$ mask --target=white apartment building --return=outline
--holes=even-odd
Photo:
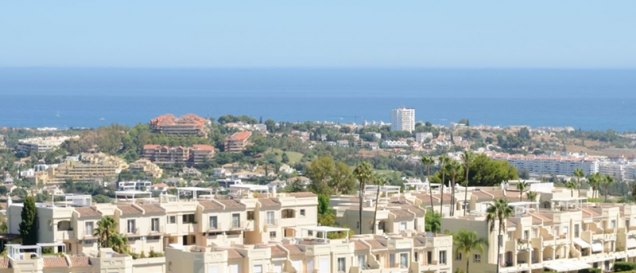
[[[538,155],[525,155],[498,153],[489,153],[488,156],[494,159],[505,160],[515,167],[520,171],[524,170],[531,174],[538,175],[558,175],[571,176],[576,168],[582,169],[586,175],[598,172],[599,170],[599,162],[597,158],[588,157],[568,156]]]
[[[403,108],[397,108],[392,110],[391,116],[392,120],[391,126],[391,130],[396,131],[404,131],[413,132],[415,128],[415,109],[411,108],[407,108],[401,107]]]
[[[80,137],[77,136],[73,137],[63,136],[58,137],[38,137],[22,139],[18,140],[18,145],[17,150],[23,153],[28,154],[32,152],[43,153],[55,149],[59,147],[66,141],[70,139],[75,139]]]

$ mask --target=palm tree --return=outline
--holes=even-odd
[[[426,168],[426,177],[428,178],[431,174],[431,167],[434,163],[434,159],[433,158],[429,156],[426,156],[421,158],[422,163]],[[430,184],[430,180],[428,180],[429,182],[428,186],[429,190],[430,204],[431,210],[435,211],[434,210],[433,197],[432,191],[432,188]]]
[[[472,162],[473,155],[472,152],[467,150],[462,155],[463,166],[464,168],[465,174],[465,178],[464,176],[465,181],[463,186],[465,187],[464,206],[464,213],[463,211],[464,216],[466,215],[467,207],[468,206],[467,201],[467,195],[469,183],[469,171],[470,165]]]
[[[451,207],[450,212],[450,216],[454,215],[456,199],[455,201],[456,180],[462,175],[463,171],[463,169],[459,162],[455,161],[456,160],[449,159],[446,165],[446,172],[451,183],[451,202],[450,200]]]
[[[538,192],[528,191],[526,194],[528,202],[529,201],[535,201],[538,194],[536,193]]]
[[[110,243],[113,250],[114,251],[120,253],[127,253],[128,251],[128,241],[126,237],[122,234],[117,233],[110,237]]]
[[[439,159],[439,172],[441,172],[442,178],[440,185],[440,215],[444,214],[443,213],[443,197],[445,181],[446,170],[445,167],[446,163],[450,160],[449,158],[445,156],[441,156]]]
[[[497,260],[497,268],[496,272],[499,273],[500,266],[501,262],[501,258],[500,251],[503,241],[503,236],[505,228],[506,220],[513,214],[513,210],[506,200],[499,198],[494,201],[494,203],[489,206],[487,210],[487,221],[490,225],[490,232],[494,231],[497,222],[498,224],[498,231]]]
[[[588,176],[588,182],[590,185],[593,191],[592,197],[598,197],[598,194],[597,194],[603,179],[603,176],[599,173],[595,173],[593,174]]]
[[[357,165],[353,172],[355,177],[359,182],[359,221],[358,225],[359,229],[359,234],[362,234],[362,212],[363,208],[364,190],[366,183],[372,179],[372,167],[369,162],[363,161]]]
[[[377,186],[377,190],[376,194],[375,205],[373,223],[373,234],[376,234],[377,224],[376,225],[377,218],[377,214],[379,199],[380,192],[380,188],[385,184],[386,180],[383,176],[377,175],[373,175],[373,180]]]
[[[571,197],[573,197],[574,188],[575,190],[579,184],[574,180],[570,180],[565,183],[566,188],[567,188],[571,190]]]
[[[117,225],[114,219],[110,216],[104,216],[97,222],[97,226],[94,231],[94,236],[97,237],[98,245],[101,247],[111,247],[111,239],[113,235],[117,233],[116,228]]]
[[[522,199],[523,194],[525,191],[529,186],[529,185],[526,181],[522,181],[518,183],[517,186],[516,186],[519,191],[520,200],[519,201],[523,200]]]
[[[461,230],[453,235],[454,243],[456,250],[456,254],[462,253],[466,260],[466,266],[465,273],[469,273],[470,256],[469,255],[473,252],[477,252],[482,253],[485,245],[486,247],[488,243],[484,238],[479,238],[476,232],[472,231],[465,230]]]
[[[583,170],[579,168],[576,168],[573,173],[573,174],[576,178],[576,181],[578,189],[578,195],[580,198],[581,194],[580,190],[581,188],[581,180],[579,180],[585,176],[585,175]]]
[[[613,177],[609,175],[605,175],[602,181],[605,188],[605,202],[608,202],[608,199],[609,187],[614,181]]]

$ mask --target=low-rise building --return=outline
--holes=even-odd
[[[140,159],[138,160],[133,162],[129,164],[128,169],[130,171],[132,171],[144,173],[148,175],[153,178],[160,178],[163,174],[163,170],[156,164],[147,159]]]
[[[244,151],[247,146],[249,138],[251,137],[252,133],[249,131],[242,131],[233,134],[226,138],[224,147],[224,151],[229,152],[240,152]]]
[[[17,151],[26,154],[30,154],[31,152],[44,153],[56,149],[62,145],[66,141],[74,138],[78,138],[77,136],[73,137],[65,136],[60,136],[58,137],[38,137],[22,139],[18,140]],[[3,143],[0,139],[0,148]]]
[[[210,145],[198,144],[191,147],[158,145],[152,144],[146,144],[143,148],[143,158],[149,160],[152,162],[159,165],[179,165],[196,166],[204,164],[215,155],[215,151],[214,147]]]
[[[180,117],[177,117],[171,114],[165,114],[155,118],[150,121],[150,127],[153,131],[169,135],[184,135],[207,136],[208,131],[207,126],[210,122],[210,121],[202,117],[192,114],[187,114]]]
[[[51,167],[41,172],[36,173],[36,182],[51,183],[59,184],[67,181],[82,182],[108,182],[115,181],[120,172],[128,168],[127,163],[121,158],[100,153],[83,153],[77,159],[73,158],[69,158],[64,162],[54,167]]]

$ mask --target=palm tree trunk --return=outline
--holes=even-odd
[[[467,190],[469,183],[468,177],[469,171],[468,166],[466,169],[466,178],[465,176],[466,181],[465,186],[465,192],[463,208],[464,209],[463,214],[465,216],[466,216],[467,206],[468,208],[467,199]]]
[[[450,216],[454,216],[455,206],[455,181],[454,177],[453,180],[451,182],[451,194],[450,209],[450,213],[449,211]]]
[[[359,230],[359,234],[363,234],[362,231],[362,218],[363,200],[363,195],[364,197],[363,191],[363,187],[361,183],[361,187],[359,191],[359,224],[358,222]]]
[[[377,218],[377,213],[379,200],[380,190],[380,185],[378,185],[378,187],[376,195],[375,208],[374,212],[373,225],[373,234],[376,234],[377,228],[377,222],[376,224]]]
[[[466,253],[466,261],[467,259],[466,264],[466,273],[469,273],[469,265],[470,257],[467,255],[470,253]]]
[[[443,215],[443,201],[444,185],[445,175],[443,171],[442,174],[442,180],[440,184],[440,215]]]
[[[503,235],[502,236],[501,226],[500,229],[497,241],[498,241],[497,250],[497,254],[496,252],[497,258],[496,273],[499,273],[500,267],[500,261],[501,259],[500,250],[502,242],[501,243]]]
[[[426,180],[427,178],[429,185],[428,183],[429,191],[430,203],[431,211],[435,212],[434,211],[434,208],[433,197],[431,183],[429,179],[428,181],[428,176],[430,176],[430,165],[428,165],[427,168],[427,175]]]

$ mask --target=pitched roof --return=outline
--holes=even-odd
[[[163,208],[158,204],[140,204],[139,206],[144,210],[145,214],[163,214],[165,213],[165,209]]]
[[[387,244],[385,240],[381,240],[376,238],[377,239],[365,240],[370,246],[371,244],[371,246],[373,250],[383,249],[387,249]]]
[[[103,214],[94,207],[77,207],[76,206],[75,211],[78,212],[79,216],[80,219],[89,218],[100,218],[102,215]]]
[[[276,210],[281,208],[281,205],[279,201],[275,198],[259,198],[258,200],[261,205],[261,209],[266,210]]]
[[[287,193],[287,195],[299,198],[310,197],[316,197],[317,195],[311,192],[294,192],[290,193]]]
[[[369,246],[358,240],[355,240],[354,243],[355,249],[356,251],[365,250],[369,249]]]
[[[246,206],[238,201],[239,200],[229,199],[218,199],[214,201],[216,201],[224,205],[225,207],[224,211],[242,211],[246,209]]]
[[[49,256],[51,257],[43,257],[44,267],[47,268],[52,268],[66,267],[70,266],[68,265],[66,260],[65,257]]]
[[[282,245],[288,250],[289,250],[290,256],[297,255],[304,255],[305,253],[305,249],[302,247],[298,245],[290,244],[284,244],[286,245]]]
[[[412,220],[415,218],[414,217],[413,213],[409,212],[410,211],[404,209],[390,208],[389,210],[391,214],[395,216],[395,220],[398,221]]]
[[[117,205],[118,209],[120,209],[122,213],[122,216],[138,216],[142,215],[142,211],[132,205]]]
[[[252,134],[250,131],[243,131],[232,134],[231,136],[228,137],[229,142],[230,141],[244,141],[248,139]]]
[[[287,257],[287,252],[279,246],[272,246],[271,249],[271,256],[273,257],[280,258]]]
[[[208,200],[198,202],[203,206],[203,211],[206,212],[219,212],[224,211],[224,206],[219,203],[214,201]]]
[[[212,152],[214,151],[214,147],[210,145],[202,144],[194,144],[196,145],[192,145],[192,149],[196,151],[207,151]]]
[[[74,267],[86,267],[91,266],[90,260],[88,257],[84,256],[71,256],[69,257],[71,264],[71,266]]]
[[[243,258],[246,256],[239,251],[235,249],[228,249],[228,259],[236,259]]]

